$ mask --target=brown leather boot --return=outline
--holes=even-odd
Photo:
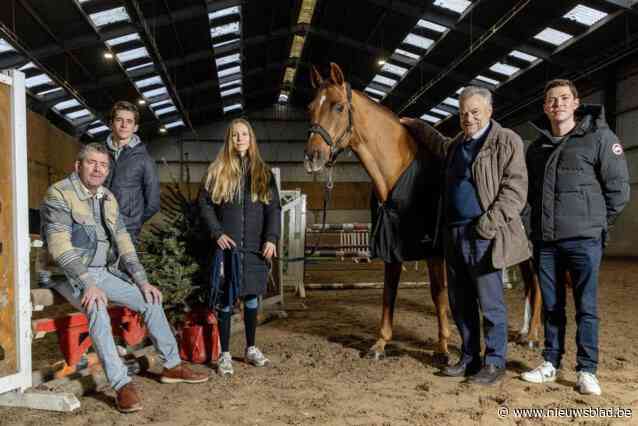
[[[129,413],[138,411],[142,410],[141,400],[140,399],[137,391],[133,383],[130,382],[117,391],[116,402],[117,407],[120,412],[125,413]]]
[[[163,383],[202,383],[208,381],[210,375],[203,373],[197,373],[193,371],[183,363],[182,363],[177,366],[173,368],[169,369],[164,368],[160,380]]]

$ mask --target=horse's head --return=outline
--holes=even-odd
[[[313,65],[311,69],[311,82],[316,91],[316,96],[309,106],[310,121],[311,125],[307,144],[305,148],[305,167],[307,172],[319,172],[324,166],[331,167],[338,154],[349,145],[353,130],[352,119],[352,95],[349,83],[345,82],[343,74],[338,65],[331,63],[329,79],[324,79]]]

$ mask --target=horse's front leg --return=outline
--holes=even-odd
[[[448,343],[450,336],[450,331],[448,315],[449,304],[447,290],[447,285],[445,269],[445,263],[442,257],[436,257],[427,261],[430,280],[430,289],[432,300],[435,306],[438,323],[438,347],[434,354],[434,362],[445,365],[448,363],[449,357]]]
[[[402,263],[385,263],[384,270],[384,279],[383,302],[381,325],[379,332],[379,337],[376,343],[372,346],[368,352],[367,357],[375,360],[379,360],[385,356],[385,347],[392,337],[392,329],[394,309],[395,305],[398,287],[402,269]]]
[[[541,314],[542,304],[540,286],[538,278],[533,266],[532,260],[530,259],[523,262],[519,265],[525,286],[525,295],[526,303],[522,328],[521,328],[518,339],[520,343],[526,344],[530,347],[538,346],[541,323]]]

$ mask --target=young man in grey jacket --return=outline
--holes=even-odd
[[[105,185],[114,193],[120,206],[122,218],[132,239],[136,244],[143,224],[160,210],[160,188],[156,165],[148,153],[145,146],[137,135],[140,114],[136,106],[130,102],[120,101],[115,103],[111,111],[111,124],[112,133],[106,138],[106,145],[109,149],[111,160],[111,169]]]

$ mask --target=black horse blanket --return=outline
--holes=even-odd
[[[431,155],[426,149],[422,147],[417,156],[403,173],[390,193],[385,203],[380,203],[373,192],[371,199],[372,227],[372,234],[370,240],[370,248],[372,257],[379,258],[386,262],[399,262],[419,260],[432,256],[442,256],[442,249],[441,238],[436,238],[436,232],[438,205],[441,201],[442,164]]]

